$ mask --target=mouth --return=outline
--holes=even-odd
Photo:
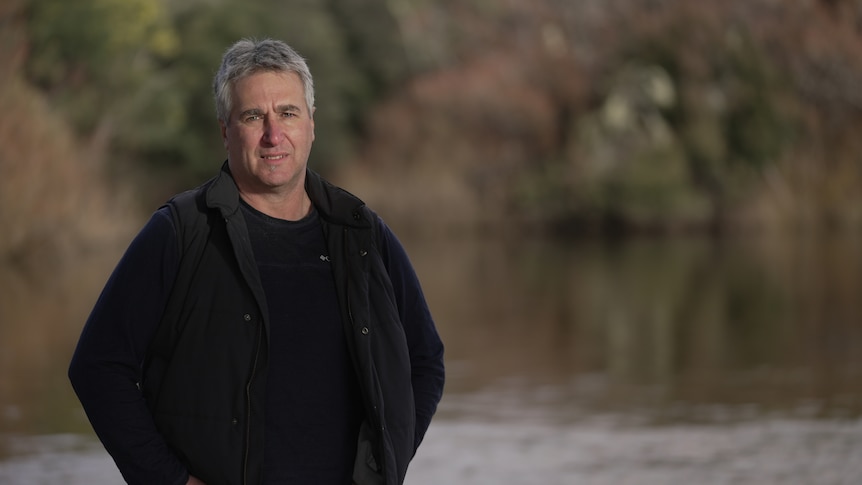
[[[269,155],[261,155],[261,157],[260,158],[266,161],[278,161],[283,159],[287,157],[287,154],[271,154]]]

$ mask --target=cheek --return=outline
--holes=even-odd
[[[254,135],[237,130],[238,131],[229,132],[224,141],[225,147],[229,151],[245,151],[254,148],[256,145]]]
[[[298,135],[300,139],[305,140],[306,144],[311,144],[315,139],[315,135],[313,125],[309,127],[304,127],[298,131]]]

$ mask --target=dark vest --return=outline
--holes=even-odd
[[[191,473],[211,485],[260,483],[263,458],[264,396],[269,351],[267,305],[239,202],[238,190],[225,164],[220,174],[197,189],[180,194],[168,202],[178,234],[180,265],[170,299],[145,363],[143,391],[158,428]],[[409,353],[389,277],[375,243],[377,216],[358,199],[308,170],[305,189],[320,214],[332,264],[348,346],[363,396],[365,417],[359,439],[354,478],[357,484],[401,484],[414,451],[415,419]]]

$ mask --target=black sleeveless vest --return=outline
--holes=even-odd
[[[145,363],[142,388],[158,429],[192,473],[210,485],[260,483],[263,458],[264,396],[269,352],[279,351],[268,347],[268,309],[242,214],[237,189],[225,163],[219,175],[202,185],[168,201],[178,236],[180,266],[169,301]],[[379,218],[361,200],[307,170],[306,189],[321,218],[330,255],[348,346],[362,392],[365,420],[360,433],[353,479],[358,484],[401,484],[414,451],[415,422],[409,353],[389,277],[374,241]]]

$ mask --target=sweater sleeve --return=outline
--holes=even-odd
[[[400,318],[405,331],[410,355],[413,392],[416,409],[416,430],[414,452],[421,443],[442,396],[445,378],[444,359],[444,347],[438,333],[423,293],[419,280],[404,248],[393,232],[382,220],[378,218],[378,238],[379,249],[393,285]]]
[[[170,216],[165,208],[156,212],[133,240],[108,280],[84,327],[69,367],[70,381],[97,435],[114,460],[125,480],[131,484],[185,484],[189,473],[157,430],[139,387],[143,364],[149,344],[158,326],[177,272],[179,256],[176,233]]]

